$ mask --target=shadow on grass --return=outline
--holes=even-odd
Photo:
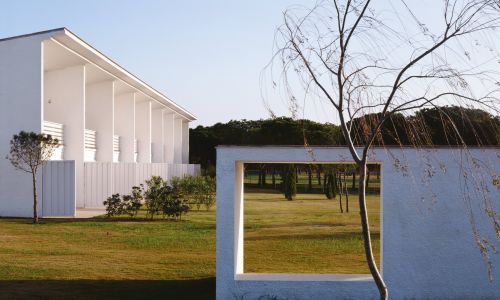
[[[96,216],[98,217],[84,218],[40,218],[39,224],[60,223],[90,222],[108,222],[112,223],[117,222],[135,222],[139,223],[148,222],[168,223],[177,224],[187,223],[190,221],[185,219],[177,220],[171,219],[158,217],[152,218],[154,219],[143,217],[112,217],[110,218],[102,216]],[[22,224],[33,224],[32,218],[12,217],[0,217],[0,220],[10,221],[10,222]]]
[[[357,240],[362,241],[363,237],[361,232],[339,232],[335,233],[323,233],[301,234],[284,234],[276,233],[269,235],[264,235],[245,237],[245,240],[250,241],[250,240],[255,241],[272,240],[270,241],[281,240],[335,240],[339,241],[352,240]],[[370,236],[375,240],[380,240],[380,234],[372,232]]]
[[[0,299],[178,299],[182,300],[199,299],[215,299],[215,277],[190,280],[156,280],[152,281],[146,280],[57,280],[0,280]]]

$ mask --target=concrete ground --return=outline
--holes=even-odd
[[[103,215],[107,212],[106,211],[105,209],[100,209],[82,208],[77,208],[75,214],[75,218],[91,218],[96,216]]]

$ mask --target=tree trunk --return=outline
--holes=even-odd
[[[370,173],[368,166],[367,168],[367,172],[366,183],[365,187],[366,191],[367,191],[369,187]]]
[[[272,170],[272,184],[274,189],[276,189],[276,183],[275,168],[273,165]]]
[[[321,170],[319,164],[317,167],[317,181],[319,186],[321,186]]]
[[[33,193],[33,201],[34,199],[33,206],[33,223],[37,224],[39,220],[38,219],[37,202],[37,196],[36,179],[36,175],[34,171],[32,174]]]
[[[263,167],[262,170],[262,187],[265,187],[266,185],[266,176],[267,171],[265,167]]]
[[[357,170],[353,171],[352,176],[352,189],[355,190],[356,173],[356,171]]]
[[[326,171],[325,172],[323,179],[323,192],[326,192],[327,186],[327,181],[328,175]]]
[[[336,175],[334,175],[337,179],[337,188],[339,192],[339,201],[340,209],[341,213],[343,213],[342,196],[342,179],[340,175],[336,173],[333,173]]]
[[[312,170],[311,165],[309,165],[307,170],[308,174],[308,191],[311,192],[312,190]]]
[[[344,173],[344,185],[345,189],[346,203],[346,211],[348,214],[349,210],[349,204],[348,191],[346,177],[346,173]]]
[[[362,228],[362,232],[364,243],[364,247],[366,259],[372,276],[378,288],[380,295],[380,299],[384,300],[388,300],[388,292],[387,287],[377,267],[373,254],[370,232],[369,224],[366,206],[366,177],[367,169],[366,162],[362,161],[359,167],[359,196],[358,194],[359,201],[360,215]]]

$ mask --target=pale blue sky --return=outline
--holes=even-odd
[[[191,125],[205,125],[241,118],[251,119],[266,118],[268,114],[261,100],[259,77],[261,71],[271,57],[274,31],[281,23],[282,11],[293,4],[300,3],[300,0],[256,0],[252,1],[194,0],[180,1],[144,0],[140,1],[124,0],[104,0],[64,1],[48,0],[14,1],[0,0],[0,38],[60,27],[66,27],[127,69],[194,113],[199,119]],[[285,105],[273,107],[279,114],[286,114]],[[302,0],[303,5],[316,2]]]

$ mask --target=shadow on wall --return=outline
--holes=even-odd
[[[215,299],[215,277],[190,280],[78,280],[22,280],[2,281],[1,286],[0,299],[182,299],[186,300],[197,299]]]

